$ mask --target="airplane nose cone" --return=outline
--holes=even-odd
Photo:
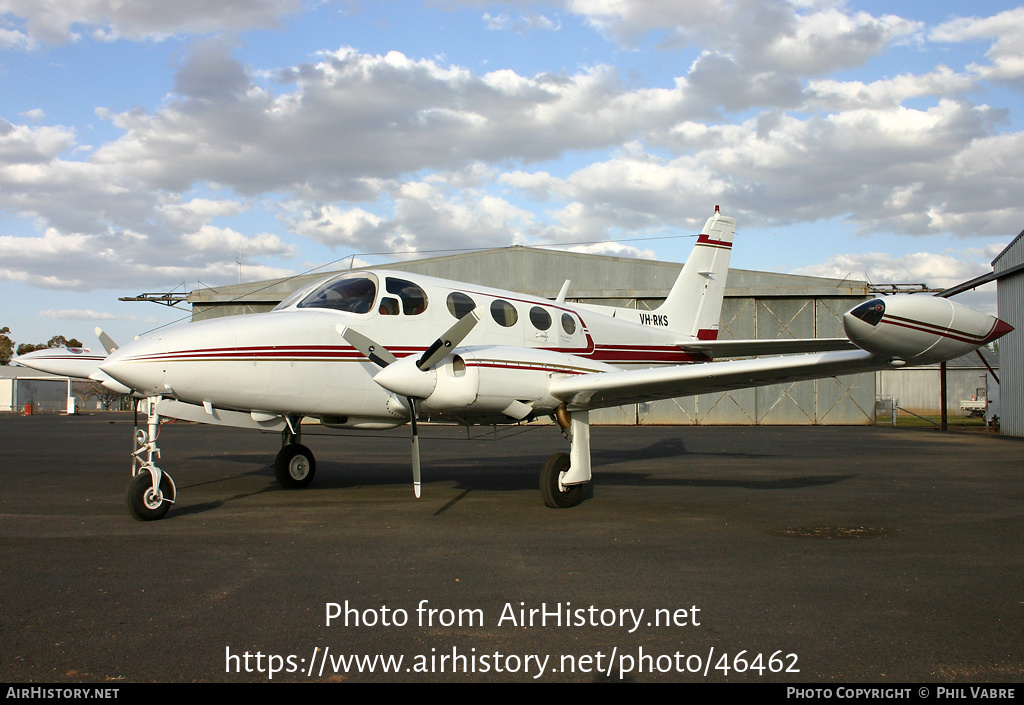
[[[166,353],[167,346],[161,338],[142,339],[121,347],[109,356],[104,363],[100,365],[100,369],[115,380],[135,391],[146,394],[157,394],[162,392],[163,379],[165,371],[165,361],[162,356]]]

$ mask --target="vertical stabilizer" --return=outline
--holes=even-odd
[[[664,303],[657,309],[657,313],[668,317],[670,328],[695,340],[713,340],[717,339],[732,244],[735,232],[736,219],[722,215],[716,205],[715,214],[708,219],[691,253]]]

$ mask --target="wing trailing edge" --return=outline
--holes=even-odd
[[[701,353],[714,358],[726,358],[762,355],[781,355],[799,353],[822,352],[859,349],[848,338],[822,338],[800,339],[787,339],[721,340],[711,340],[677,344],[680,348],[688,352]]]
[[[587,374],[560,378],[552,381],[549,391],[552,396],[565,402],[570,409],[594,409],[759,386],[874,371],[888,366],[887,360],[860,349],[793,356],[785,356],[706,363],[690,365]]]

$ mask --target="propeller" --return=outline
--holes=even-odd
[[[399,360],[391,352],[368,337],[350,328],[339,325],[336,327],[341,336],[368,359],[382,369],[372,378],[384,388],[405,398],[409,407],[410,414],[413,480],[415,497],[421,497],[420,457],[416,408],[416,399],[426,399],[432,393],[436,383],[436,376],[429,371],[445,359],[473,329],[479,321],[479,317],[472,311],[460,319],[424,351],[423,355],[416,360],[412,355]]]

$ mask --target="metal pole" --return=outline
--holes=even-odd
[[[947,371],[946,362],[940,362],[940,385],[941,407],[941,422],[940,427],[942,431],[948,431],[947,392]]]

